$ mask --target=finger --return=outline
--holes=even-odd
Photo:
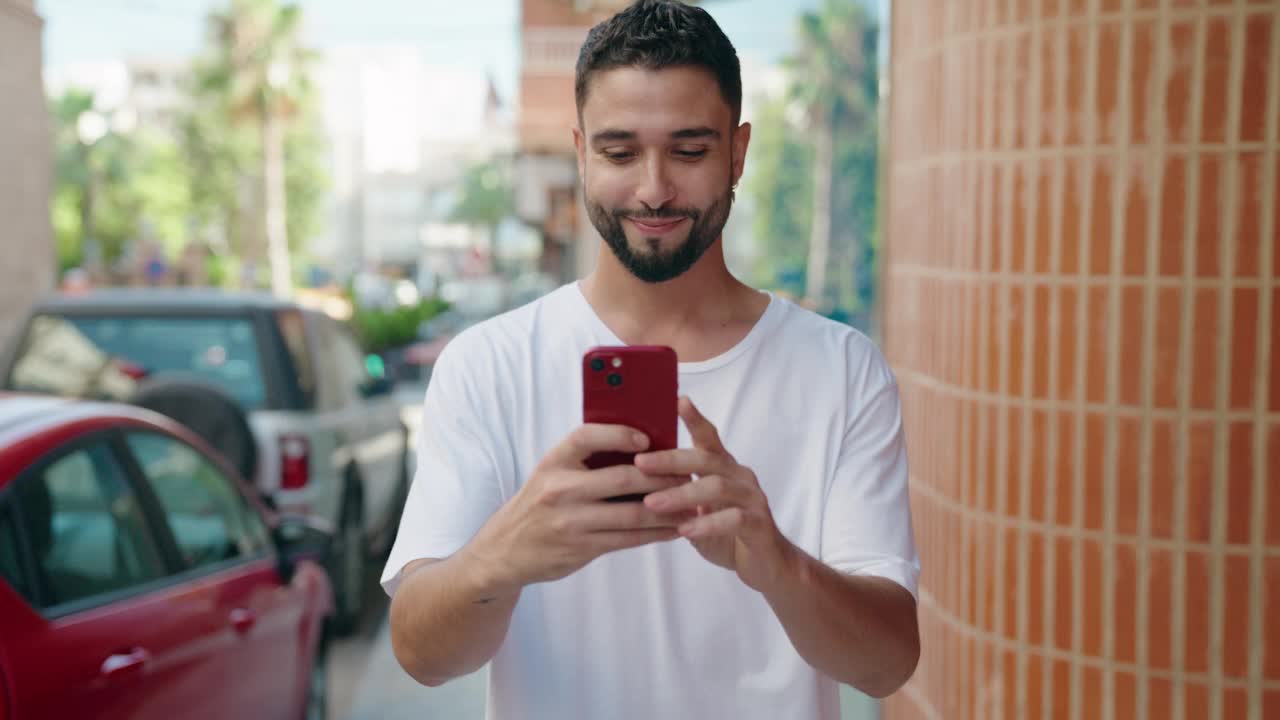
[[[748,520],[748,515],[742,508],[732,507],[693,518],[681,525],[678,529],[680,535],[690,539],[703,539],[712,537],[731,536],[737,536],[745,530]]]
[[[589,535],[589,541],[592,549],[597,555],[619,550],[636,547],[648,544],[673,540],[681,536],[675,528],[661,528],[659,529],[622,530],[613,530],[596,532]]]
[[[659,451],[639,454],[635,458],[635,466],[645,473],[663,475],[707,475],[728,473],[732,466],[732,460],[724,455],[704,448],[679,448],[681,449]]]
[[[697,516],[694,511],[670,512],[658,512],[639,502],[625,502],[623,503],[597,503],[579,509],[575,514],[574,524],[590,533],[618,530],[654,529],[659,528],[674,529]]]
[[[544,461],[554,467],[583,467],[583,463],[592,453],[613,451],[620,452],[639,452],[647,448],[649,443],[647,436],[632,428],[621,425],[593,424],[582,424],[573,431],[558,445],[550,451]]]
[[[706,419],[696,407],[688,396],[680,396],[678,403],[678,411],[679,415],[689,430],[694,446],[716,452],[724,451],[718,432],[715,426]]]
[[[676,487],[689,481],[689,476],[654,474],[645,473],[633,465],[621,465],[585,472],[586,477],[581,484],[582,493],[576,497],[588,500],[600,500],[619,496],[636,494],[643,495]]]
[[[679,512],[690,511],[697,512],[702,507],[704,515],[711,514],[720,508],[743,505],[747,499],[747,495],[740,483],[725,475],[703,475],[696,481],[649,494],[645,497],[644,504],[653,510],[661,512]]]

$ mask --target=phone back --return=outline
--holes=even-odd
[[[594,348],[585,353],[582,366],[583,384],[584,422],[625,425],[645,433],[650,439],[649,450],[675,449],[677,441],[678,416],[677,412],[678,384],[677,356],[671,348],[663,346],[631,346],[615,347],[603,346]],[[611,452],[594,454],[587,462],[589,469],[634,462],[634,453]]]

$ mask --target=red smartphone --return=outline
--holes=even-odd
[[[678,387],[677,355],[671,348],[663,346],[602,346],[589,349],[583,356],[583,414],[585,423],[615,424],[628,426],[646,434],[649,439],[648,451],[674,449],[677,443],[678,415],[677,411]],[[635,454],[623,452],[594,453],[585,463],[591,469],[634,463]],[[644,495],[635,494],[607,498],[611,501],[639,501]]]

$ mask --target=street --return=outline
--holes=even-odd
[[[333,720],[414,720],[435,718],[469,720],[483,718],[485,695],[485,676],[483,671],[437,688],[423,687],[413,680],[398,666],[391,649],[387,619],[388,601],[378,584],[376,574],[369,578],[367,611],[356,632],[334,643],[330,656],[330,714]]]
[[[381,571],[381,563],[375,563],[366,582],[366,611],[355,633],[336,642],[330,654],[330,714],[334,720],[478,720],[484,716],[486,675],[484,670],[437,688],[424,687],[415,682],[398,666],[391,649],[388,620],[388,600],[376,581]],[[866,696],[841,686],[842,720],[874,720],[877,716],[877,703]],[[418,425],[416,411],[426,389],[416,383],[398,386],[396,393],[403,407],[404,420],[415,438]]]

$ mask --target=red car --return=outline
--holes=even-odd
[[[325,708],[325,619],[333,610],[332,591],[319,561],[329,534],[306,520],[271,515],[229,465],[182,427],[152,412],[125,406],[0,393],[0,720],[66,719],[324,718]]]

